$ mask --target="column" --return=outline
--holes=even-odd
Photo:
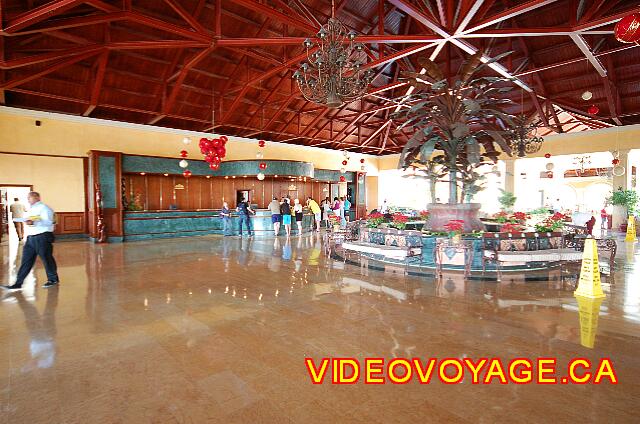
[[[613,192],[621,188],[626,190],[630,188],[631,174],[631,165],[629,161],[629,150],[620,150],[619,155],[620,165],[625,167],[625,173],[621,176],[613,176]],[[613,227],[613,231],[618,230],[620,225],[627,221],[627,215],[624,207],[614,206],[612,219]]]
[[[515,194],[515,159],[508,159],[504,161],[506,166],[504,178],[505,178],[505,191]]]

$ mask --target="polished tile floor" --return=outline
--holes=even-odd
[[[500,282],[465,281],[458,275],[445,275],[443,281],[369,270],[325,258],[319,237],[309,236],[303,238],[260,240],[208,237],[103,245],[80,241],[56,243],[55,248],[62,284],[48,291],[39,287],[46,277],[40,264],[22,292],[3,295],[0,305],[0,424],[215,423],[409,423],[426,422],[611,423],[638,422],[637,402],[640,395],[640,253],[635,255],[633,246],[621,246],[615,280],[604,284],[607,297],[602,304],[592,348],[582,339],[578,308],[570,286],[574,279],[551,272],[547,281],[526,282],[517,275]],[[484,385],[433,383],[429,385],[312,385],[303,363],[305,357],[442,357],[557,357],[561,363],[573,357],[611,358],[619,378],[619,385]],[[0,283],[13,280],[20,257],[17,242],[0,245]]]

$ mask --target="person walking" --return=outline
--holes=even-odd
[[[282,218],[280,210],[281,205],[279,201],[278,203],[277,197],[273,197],[273,199],[269,205],[269,209],[271,213],[271,220],[273,225],[274,233],[276,237],[279,235],[280,225]]]
[[[314,222],[316,229],[316,231],[320,231],[320,227],[322,218],[321,215],[322,215],[322,211],[320,207],[316,201],[310,197],[308,197],[307,204],[307,205],[313,214],[314,216]]]
[[[33,268],[37,256],[39,256],[44,265],[47,277],[47,282],[41,287],[46,288],[52,287],[59,284],[59,278],[57,272],[57,265],[53,255],[54,229],[54,211],[42,202],[39,193],[31,191],[28,195],[28,201],[31,207],[27,218],[22,218],[27,225],[26,230],[27,239],[23,247],[22,260],[15,283],[12,285],[2,286],[8,290],[21,290],[25,279]]]
[[[253,234],[252,232],[250,223],[249,214],[253,214],[253,211],[245,198],[242,198],[242,201],[238,205],[236,209],[238,213],[239,217],[239,234],[242,238],[243,232],[243,224],[245,224],[247,228],[248,236],[253,238]]]
[[[303,207],[298,198],[297,197],[294,201],[294,211],[297,229],[298,229],[298,235],[302,235],[302,227],[304,214],[303,213]]]
[[[22,241],[24,236],[24,224],[21,220],[24,216],[26,212],[24,205],[20,203],[18,198],[14,198],[14,202],[10,206],[10,210],[15,229],[19,239],[19,241]]]
[[[287,237],[289,237],[291,232],[291,209],[288,198],[284,198],[282,203],[280,207],[280,212],[282,216],[282,224],[284,225]]]
[[[226,237],[231,235],[231,212],[229,208],[227,201],[223,202],[223,206],[221,212],[220,211],[220,216],[222,220],[223,228],[223,235]]]

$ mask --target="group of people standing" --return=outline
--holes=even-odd
[[[303,230],[303,221],[304,215],[302,203],[297,198],[293,200],[293,205],[291,205],[291,199],[287,197],[283,197],[280,201],[275,196],[268,207],[271,213],[271,217],[275,236],[279,235],[281,225],[284,226],[286,235],[290,237],[291,233],[292,218],[295,219],[298,235],[301,235]],[[307,198],[306,205],[314,215],[315,223],[315,229],[320,231],[321,210],[317,202],[310,197]]]
[[[349,212],[351,207],[351,203],[348,198],[349,197],[334,197],[333,203],[328,196],[321,203],[323,214],[322,218],[327,228],[331,225],[329,221],[332,214],[339,218],[341,227],[344,227],[349,220]]]

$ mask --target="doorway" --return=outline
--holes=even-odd
[[[33,186],[27,185],[0,185],[0,242],[8,239],[10,243],[18,242],[18,236],[15,228],[13,224],[13,218],[10,211],[10,205],[14,203],[16,198],[28,210],[28,206],[27,197],[29,192],[33,190]]]

